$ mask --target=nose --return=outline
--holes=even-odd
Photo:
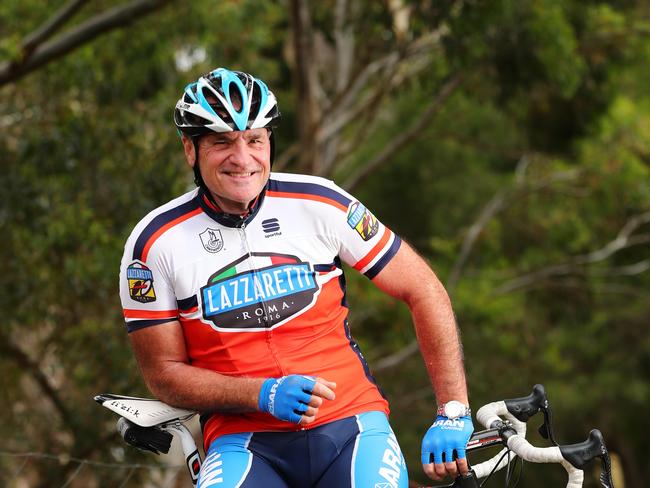
[[[244,165],[248,163],[250,158],[249,148],[246,142],[243,138],[237,138],[231,143],[228,157],[228,161],[235,164],[240,165]]]

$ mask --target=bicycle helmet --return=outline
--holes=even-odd
[[[183,95],[176,105],[174,114],[175,124],[180,132],[192,138],[214,131],[218,132],[241,131],[251,129],[272,127],[273,121],[280,116],[275,96],[268,88],[264,82],[247,73],[218,68],[186,86]]]
[[[270,130],[271,155],[271,164],[274,160],[275,144],[273,133],[274,121],[280,117],[276,98],[264,82],[247,73],[218,68],[186,86],[183,94],[176,104],[174,112],[174,121],[178,131],[193,140],[197,162],[194,166],[196,185],[205,187],[199,171],[198,159],[199,155],[198,144],[200,137],[211,132],[220,132],[243,131],[251,129],[266,128]]]

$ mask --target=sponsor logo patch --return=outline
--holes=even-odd
[[[153,273],[148,267],[139,261],[135,261],[128,266],[126,270],[126,275],[128,283],[130,298],[141,303],[148,303],[156,300],[155,290],[153,284]]]
[[[379,477],[383,479],[383,481],[375,483],[375,488],[397,488],[399,485],[403,462],[403,458],[400,447],[394,434],[391,432],[387,440],[387,447],[384,451],[382,459],[382,464],[378,473]]]
[[[220,231],[221,230],[208,228],[206,230],[199,234],[202,244],[206,251],[213,253],[217,253],[222,249],[224,244],[222,235]]]
[[[366,209],[367,208],[358,201],[352,203],[349,209],[347,219],[348,225],[357,231],[364,241],[368,241],[377,234],[379,227],[379,223],[372,213]]]
[[[300,261],[296,256],[267,253],[254,253],[242,257],[213,274],[206,285],[201,288],[201,301],[203,320],[213,323],[216,329],[239,329],[260,330],[272,328],[311,305],[318,286],[308,263]]]
[[[262,227],[266,238],[281,235],[279,222],[277,218],[266,219],[266,220],[262,221]]]

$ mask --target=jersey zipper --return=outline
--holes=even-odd
[[[263,313],[262,317],[265,327],[265,336],[268,349],[281,375],[286,375],[279,360],[279,353],[273,340],[273,331],[270,327],[266,302],[262,298],[261,303]],[[246,224],[243,218],[237,227],[240,234],[240,238],[244,244],[244,248],[249,256],[250,267],[253,274],[257,275],[258,271],[254,265],[253,254],[246,232]]]

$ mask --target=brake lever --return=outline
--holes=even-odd
[[[601,457],[601,466],[600,483],[603,488],[614,488],[612,477],[611,462],[602,434],[598,429],[593,429],[590,433],[588,439],[580,443],[569,445],[559,446],[562,456],[577,469],[583,470],[588,462],[595,457]]]
[[[540,411],[543,413],[544,423],[540,426],[538,430],[541,436],[551,441],[555,445],[559,445],[554,436],[552,428],[552,412],[543,384],[534,385],[532,393],[526,397],[504,400],[508,411],[520,421],[525,423],[533,416]]]
[[[556,446],[560,445],[555,438],[553,433],[552,426],[552,411],[549,404],[547,400],[546,405],[540,408],[543,414],[544,422],[538,429],[539,434],[545,439],[549,440]]]
[[[603,440],[603,442],[601,445],[601,471],[599,479],[600,483],[603,488],[614,488],[613,478],[612,475],[611,460]]]

